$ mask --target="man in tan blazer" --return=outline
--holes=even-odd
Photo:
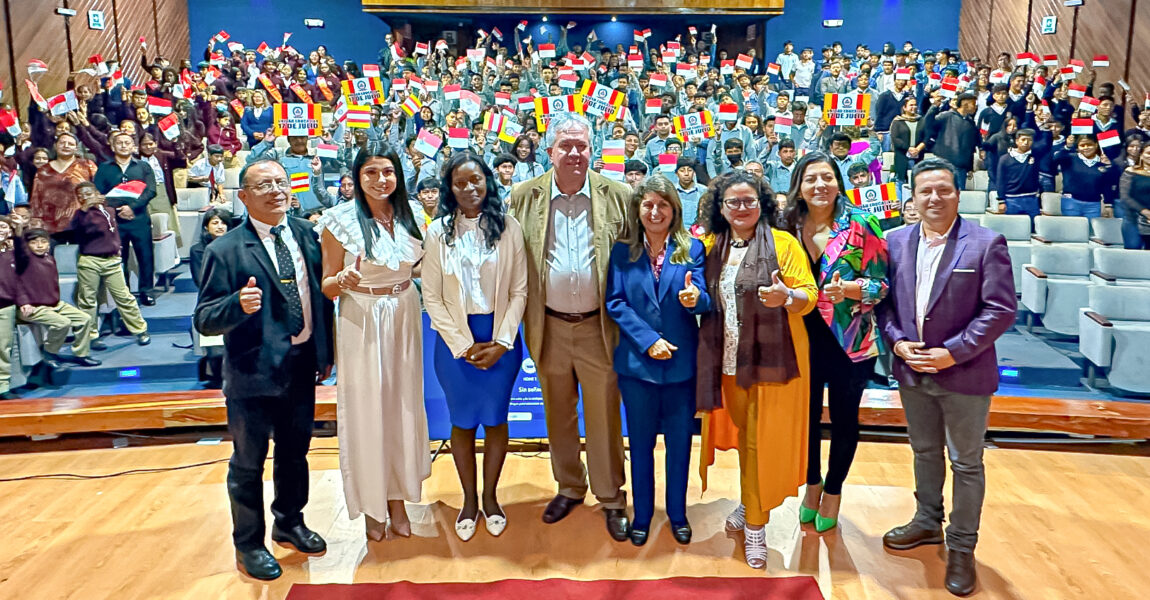
[[[543,394],[553,473],[560,489],[543,513],[544,523],[558,522],[583,500],[589,487],[603,507],[609,533],[617,541],[625,541],[629,534],[624,484],[624,455],[621,431],[620,396],[611,357],[617,342],[618,330],[603,309],[609,255],[613,245],[622,234],[631,188],[590,171],[591,124],[577,114],[561,113],[551,119],[544,142],[554,167],[540,176],[516,185],[511,193],[511,213],[522,225],[528,259],[528,294],[524,324],[527,347],[536,364]],[[581,460],[577,409],[580,387],[583,396],[588,470]]]

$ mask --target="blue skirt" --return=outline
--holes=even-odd
[[[477,369],[462,358],[456,360],[441,336],[437,334],[434,352],[434,366],[436,375],[445,394],[452,426],[462,429],[474,429],[481,425],[490,427],[507,424],[510,397],[521,366],[521,345],[517,336],[513,350],[508,351],[488,370]],[[493,339],[494,314],[468,315],[468,326],[476,343],[489,342]]]

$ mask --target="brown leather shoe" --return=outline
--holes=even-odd
[[[549,502],[543,513],[542,518],[543,522],[549,524],[557,522],[565,518],[574,507],[583,504],[583,498],[575,499],[558,494]]]
[[[944,541],[943,532],[939,529],[926,529],[912,522],[905,525],[893,528],[883,536],[883,544],[888,548],[898,550],[908,550],[924,544],[940,544]]]
[[[975,591],[977,580],[975,562],[973,552],[949,549],[945,584],[948,591],[957,596],[968,596]]]

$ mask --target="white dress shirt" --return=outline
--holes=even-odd
[[[600,307],[599,288],[595,267],[595,249],[593,241],[591,190],[588,177],[579,192],[570,196],[562,194],[552,179],[551,195],[546,285],[546,306],[558,312],[575,313],[584,313],[593,311]]]
[[[944,252],[951,232],[958,220],[957,216],[945,233],[937,236],[928,236],[925,228],[920,226],[920,239],[916,259],[915,319],[920,342],[922,339],[924,322],[933,287],[937,274],[941,258]]]
[[[291,255],[295,266],[296,284],[301,300],[304,324],[303,328],[299,334],[291,338],[291,343],[295,345],[305,342],[311,337],[312,329],[311,303],[307,265],[301,251],[285,216],[278,224],[284,226],[281,236]],[[270,232],[273,226],[252,218],[250,219],[278,275],[279,267],[275,247],[275,236]]]

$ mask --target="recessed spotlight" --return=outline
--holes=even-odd
[[[617,17],[614,15],[612,15],[611,20],[611,22],[615,22],[617,21]]]
[[[542,18],[543,23],[548,21],[548,18],[545,14]]]

